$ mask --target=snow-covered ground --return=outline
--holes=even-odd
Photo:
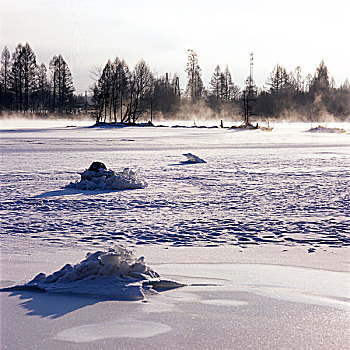
[[[30,237],[59,245],[94,244],[114,244],[116,240],[127,244],[208,245],[233,244],[246,246],[252,244],[276,243],[285,245],[300,244],[318,249],[323,246],[340,246],[349,241],[350,226],[349,209],[350,155],[350,134],[312,134],[305,132],[310,128],[310,124],[278,124],[271,133],[258,130],[240,131],[225,129],[134,128],[112,129],[78,127],[74,128],[16,129],[1,131],[1,178],[3,234]],[[101,161],[110,169],[121,172],[125,167],[138,171],[148,184],[148,188],[122,191],[90,191],[65,188],[70,182],[80,180],[79,173],[88,168],[93,161]],[[184,164],[182,154],[190,152],[205,160],[204,164]]]
[[[346,133],[308,133],[311,123],[276,124],[272,132],[257,130],[244,131],[215,128],[159,128],[139,127],[117,128],[91,128],[89,122],[50,125],[46,123],[31,128],[11,125],[6,121],[0,124],[1,150],[1,280],[2,287],[26,283],[39,273],[50,274],[68,264],[77,264],[90,251],[105,250],[117,244],[136,249],[160,275],[188,286],[151,296],[143,302],[121,302],[26,291],[2,292],[1,346],[6,349],[63,349],[72,343],[76,349],[114,349],[117,341],[118,349],[140,348],[229,349],[258,348],[262,349],[347,348],[349,344],[349,326],[346,260],[350,235],[350,123],[328,123],[327,128],[345,128]],[[139,189],[92,191],[67,187],[68,183],[80,181],[80,174],[94,161],[101,161],[110,169],[120,173],[125,168],[137,170],[149,186]],[[183,156],[186,152],[202,158],[207,163],[186,163]]]

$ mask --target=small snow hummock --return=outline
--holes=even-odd
[[[308,132],[319,133],[346,133],[345,129],[333,127],[331,128],[319,125],[319,126],[309,129]]]
[[[101,297],[106,299],[123,300],[142,300],[147,292],[151,293],[180,287],[185,285],[174,281],[161,279],[159,274],[146,265],[144,257],[136,258],[131,251],[122,246],[118,246],[106,252],[102,251],[87,254],[86,259],[73,266],[68,264],[57,271],[48,276],[43,273],[39,273],[35,278],[26,284],[2,289],[3,291],[20,290],[29,290],[54,293],[75,294],[93,297]]]
[[[207,162],[197,156],[191,153],[185,153],[187,154],[183,154],[187,159],[188,160],[181,162],[184,163],[188,164],[201,163],[205,163]]]
[[[81,190],[112,190],[135,189],[141,189],[147,187],[147,182],[139,177],[138,171],[133,171],[127,168],[120,172],[115,172],[112,170],[107,170],[104,164],[100,162],[93,162],[90,167],[90,168],[79,174],[81,175],[81,180],[78,182],[74,182],[70,183],[67,187]]]

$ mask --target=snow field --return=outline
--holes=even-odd
[[[262,244],[303,245],[313,250],[349,245],[350,210],[349,205],[350,145],[349,134],[305,134],[310,125],[282,124],[269,133],[258,131],[235,131],[223,129],[139,128],[107,129],[77,128],[50,128],[32,131],[27,129],[2,131],[2,156],[1,176],[3,234],[30,237],[61,246],[85,245],[90,247],[96,245],[110,246],[116,243],[131,245],[157,244],[179,246],[204,246],[233,244],[243,247]],[[108,168],[118,171],[126,167],[139,171],[148,184],[148,188],[120,191],[109,190],[93,191],[65,187],[71,182],[79,182],[79,173],[96,160],[104,161]],[[182,154],[190,152],[207,161],[202,164],[185,164]]]

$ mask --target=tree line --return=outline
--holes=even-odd
[[[72,75],[68,65],[61,55],[53,56],[47,69],[44,63],[38,64],[34,53],[29,44],[18,44],[11,56],[6,46],[1,55],[0,78],[0,111],[9,111],[44,114],[52,113],[61,114],[70,114],[89,109],[94,115],[96,122],[110,122],[135,123],[141,120],[150,120],[164,118],[191,118],[198,113],[205,113],[206,117],[235,119],[250,107],[249,114],[268,118],[284,118],[293,115],[303,119],[316,120],[328,114],[343,120],[350,115],[350,85],[347,78],[341,86],[336,86],[334,78],[330,77],[326,64],[322,60],[314,74],[303,76],[300,67],[291,72],[279,64],[275,66],[266,81],[266,85],[261,88],[257,87],[250,74],[247,79],[243,88],[239,88],[234,82],[228,66],[223,69],[217,64],[207,87],[203,83],[202,72],[196,52],[188,49],[186,70],[187,82],[185,90],[180,89],[179,77],[176,73],[157,76],[142,58],[131,70],[124,59],[117,57],[113,60],[109,60],[104,67],[94,72],[95,80],[90,90],[89,104],[84,96],[75,94]]]
[[[11,55],[6,45],[1,53],[0,78],[0,112],[33,113],[42,115],[50,113],[59,114],[70,114],[74,112],[76,108],[82,105],[82,96],[78,96],[74,94],[75,89],[71,72],[68,65],[61,54],[53,56],[49,63],[48,70],[44,63],[38,63],[34,52],[28,43],[23,44],[19,43],[16,47],[14,51]]]
[[[95,110],[96,122],[111,122],[136,123],[142,115],[152,120],[155,111],[165,113],[170,112],[180,104],[180,94],[179,79],[175,74],[172,78],[167,74],[163,77],[156,77],[144,60],[140,60],[136,65],[132,71],[125,61],[116,57],[113,62],[109,60],[101,72],[97,72],[97,78],[93,88],[92,103]]]
[[[144,60],[140,60],[132,71],[128,66],[126,62],[117,57],[113,62],[108,61],[101,73],[97,75],[97,79],[93,89],[93,97],[97,122],[121,122],[134,123],[141,117],[152,120],[154,115],[171,118],[178,115],[184,118],[206,109],[206,116],[215,118],[236,117],[249,108],[248,114],[269,118],[283,118],[296,115],[300,119],[316,120],[331,115],[342,120],[350,115],[350,85],[347,78],[341,86],[337,87],[333,78],[329,78],[329,73],[325,64],[322,60],[314,74],[303,77],[299,66],[289,74],[284,67],[278,64],[274,67],[263,88],[258,88],[250,75],[246,80],[245,86],[241,89],[234,83],[228,65],[223,71],[218,64],[213,72],[208,88],[204,86],[201,69],[197,54],[192,50],[188,50],[188,57],[186,69],[187,77],[187,83],[185,91],[180,91],[178,74],[156,77]]]

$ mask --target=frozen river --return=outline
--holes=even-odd
[[[205,246],[233,244],[243,247],[254,244],[304,245],[311,251],[349,245],[350,221],[350,124],[329,124],[333,126],[342,127],[348,132],[342,134],[308,133],[311,123],[277,124],[271,133],[258,130],[246,131],[212,128],[173,128],[169,127],[151,128],[132,127],[126,128],[92,128],[82,125],[74,125],[74,121],[69,124],[57,126],[39,124],[33,128],[21,128],[1,124],[1,162],[2,234],[18,237],[25,236],[61,246],[86,246],[125,243],[130,246],[149,244],[179,246]],[[65,188],[70,182],[80,180],[78,173],[88,168],[93,161],[101,161],[110,169],[120,171],[127,167],[138,171],[148,185],[145,189],[92,192]],[[183,164],[183,154],[190,152],[207,161],[202,164]]]

